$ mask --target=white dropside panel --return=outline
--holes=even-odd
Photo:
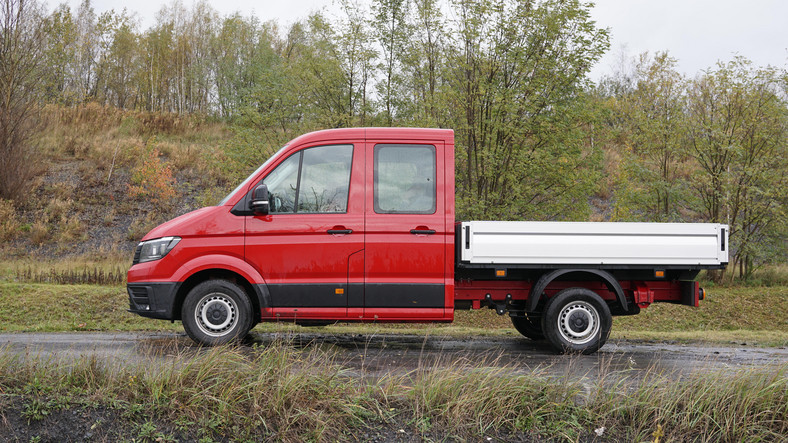
[[[703,223],[613,223],[591,222],[524,222],[472,221],[461,223],[461,261],[473,264],[505,264],[552,265],[556,264],[601,265],[693,265],[713,266],[728,262],[728,225]]]

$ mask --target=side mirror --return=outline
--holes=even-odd
[[[270,209],[269,202],[269,192],[266,184],[262,184],[254,189],[250,203],[250,208],[255,214],[260,215],[265,215],[269,214]]]

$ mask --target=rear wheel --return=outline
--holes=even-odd
[[[208,280],[194,287],[188,294],[183,304],[181,317],[186,333],[197,343],[210,346],[225,344],[244,337],[253,326],[251,303],[243,290],[237,285],[227,280]]]
[[[542,329],[540,318],[533,315],[526,314],[522,316],[512,316],[511,320],[515,329],[522,335],[533,340],[541,340],[545,338]]]
[[[557,351],[564,353],[575,353],[592,354],[604,345],[609,336],[612,324],[612,318],[609,308],[602,298],[594,292],[584,288],[569,288],[563,290],[547,301],[542,318],[542,327],[546,338]]]

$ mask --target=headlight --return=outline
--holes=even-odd
[[[133,263],[134,264],[158,260],[162,258],[174,248],[182,238],[178,237],[164,237],[158,239],[150,240],[139,243],[135,255]]]

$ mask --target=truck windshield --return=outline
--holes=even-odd
[[[236,194],[239,190],[248,186],[253,178],[258,175],[258,173],[269,165],[274,159],[278,157],[280,152],[285,149],[289,145],[285,145],[275,154],[273,155],[252,173],[240,184],[220,201],[216,206],[221,206],[225,205],[232,196]]]

